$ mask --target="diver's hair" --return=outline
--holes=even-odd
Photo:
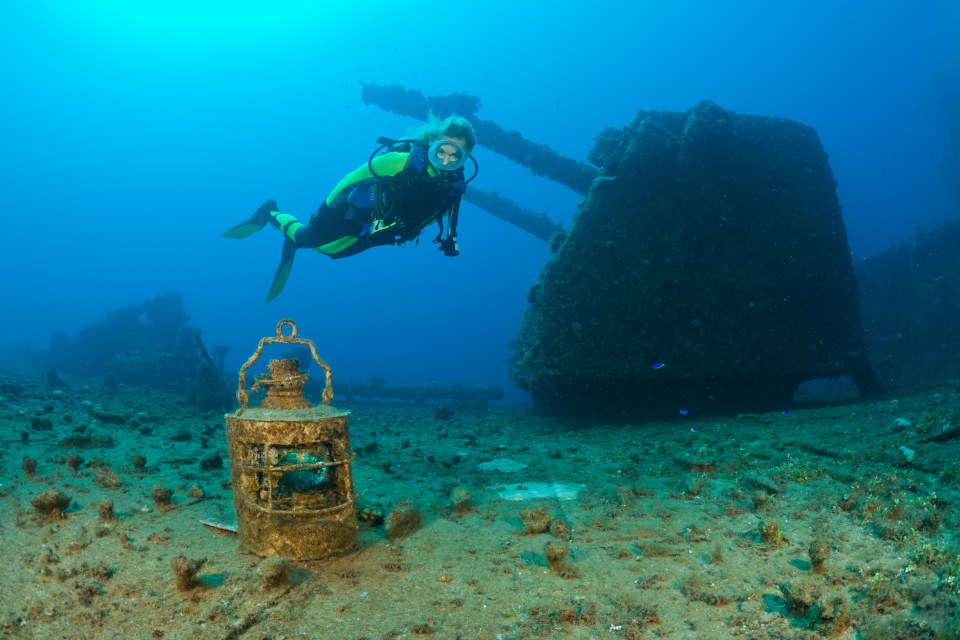
[[[465,152],[469,154],[477,144],[477,138],[473,126],[466,118],[456,115],[452,115],[442,120],[434,114],[430,113],[426,123],[411,132],[409,136],[428,144],[444,136],[462,138],[466,144]]]

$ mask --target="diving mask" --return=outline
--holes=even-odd
[[[467,154],[459,144],[447,139],[439,139],[430,144],[427,155],[429,163],[435,170],[442,171],[454,171],[461,168],[467,160]]]

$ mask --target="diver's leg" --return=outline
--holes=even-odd
[[[297,248],[309,248],[318,246],[342,235],[343,220],[344,212],[329,208],[324,204],[313,216],[309,225],[305,225],[294,215],[281,212],[275,200],[268,200],[257,209],[252,216],[240,224],[223,233],[223,237],[242,238],[250,236],[269,224],[280,231],[288,241],[293,242]]]
[[[284,236],[281,258],[267,297],[267,302],[278,296],[284,288],[292,268],[296,250],[300,248],[314,248],[333,257],[344,247],[348,247],[356,241],[356,222],[351,220],[348,224],[345,220],[349,207],[328,207],[324,202],[313,215],[308,225],[301,223],[295,216],[274,211],[270,211],[271,222]]]
[[[284,288],[292,268],[295,255],[297,249],[312,247],[319,234],[315,231],[311,232],[309,227],[301,222],[293,215],[271,210],[270,214],[270,223],[278,229],[284,236],[281,258],[267,297],[268,302],[278,296]]]
[[[312,216],[310,222],[305,225],[294,215],[277,211],[269,211],[269,222],[283,234],[285,241],[291,243],[297,248],[315,248],[343,235],[346,230],[342,221],[343,213],[322,205],[319,210]]]
[[[348,203],[345,202],[331,207],[323,203],[313,215],[308,225],[293,229],[293,236],[288,232],[284,234],[289,238],[294,239],[298,247],[311,247],[328,254],[337,252],[345,244],[352,244],[360,234],[363,227],[363,220],[357,216],[357,212],[350,207]]]
[[[298,240],[298,237],[303,238],[302,232],[305,228],[304,224],[300,222],[296,216],[278,211],[270,211],[271,220],[271,224],[277,228],[284,236],[286,241],[288,240],[292,242],[298,247],[306,247],[311,246]]]

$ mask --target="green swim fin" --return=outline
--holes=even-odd
[[[255,233],[261,229],[272,220],[271,212],[279,210],[276,200],[268,200],[259,207],[250,218],[221,234],[223,237],[239,239],[245,238]]]
[[[276,272],[266,299],[267,303],[279,295],[284,288],[293,265],[295,254],[297,247],[295,243],[289,239],[285,239],[282,251],[281,260]]]

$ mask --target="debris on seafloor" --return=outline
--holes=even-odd
[[[815,540],[810,543],[808,550],[808,554],[810,559],[811,569],[812,573],[824,573],[826,569],[825,564],[830,555],[832,550],[829,544],[822,540]]]
[[[200,520],[200,524],[219,533],[236,536],[238,532],[238,528],[235,523],[231,524],[222,522],[222,521],[210,519]]]
[[[549,530],[551,517],[542,507],[537,507],[532,509],[521,511],[520,514],[521,520],[524,526],[523,535],[533,535],[545,533]]]
[[[98,504],[98,512],[99,516],[102,521],[112,521],[116,519],[113,501],[108,499],[101,499]]]
[[[286,586],[290,583],[290,564],[285,558],[267,558],[260,563],[257,568],[257,572],[261,587],[270,590],[282,588]]]
[[[387,539],[392,540],[407,537],[421,527],[423,522],[423,517],[421,512],[415,505],[408,501],[402,499],[395,507],[386,518],[386,525]]]
[[[72,498],[58,489],[51,489],[42,493],[30,500],[31,505],[48,518],[58,520],[64,517],[63,512],[69,507],[72,502]]]
[[[156,485],[152,490],[151,496],[157,507],[166,508],[170,507],[173,494],[173,491],[168,488],[161,485]]]
[[[176,579],[176,584],[178,591],[183,592],[190,591],[203,585],[197,575],[204,564],[207,562],[207,558],[203,558],[196,560],[189,560],[182,554],[171,560],[171,568],[173,569]]]
[[[548,541],[545,546],[544,555],[552,571],[564,579],[572,579],[578,577],[579,573],[569,560],[570,548],[566,542],[562,542]]]
[[[451,504],[455,513],[462,514],[471,513],[476,511],[476,507],[473,501],[473,497],[471,492],[461,487],[455,487],[451,494]]]
[[[146,457],[141,454],[135,454],[130,457],[130,461],[134,468],[140,471],[144,470],[147,462]]]

